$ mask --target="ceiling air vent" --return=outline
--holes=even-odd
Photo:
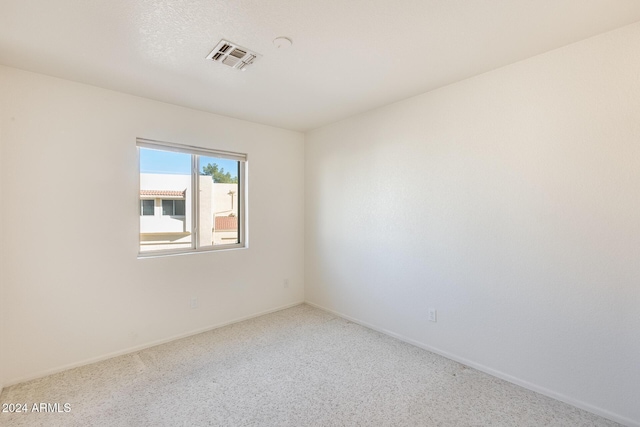
[[[230,67],[244,71],[251,65],[257,61],[262,55],[240,46],[222,39],[206,58]]]

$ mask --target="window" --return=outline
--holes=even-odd
[[[154,200],[141,200],[141,215],[146,216],[150,215],[154,215]]]
[[[185,216],[185,200],[162,200],[162,215],[179,216]]]
[[[246,155],[167,143],[138,139],[140,216],[139,249],[140,256],[204,251],[245,246],[245,181]]]

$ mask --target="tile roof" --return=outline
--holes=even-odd
[[[215,216],[215,222],[214,229],[218,231],[225,230],[238,230],[238,217],[222,216]]]
[[[178,190],[140,190],[140,196],[144,196],[149,197],[149,196],[158,197],[185,197],[186,189],[182,191]]]

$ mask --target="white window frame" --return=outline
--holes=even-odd
[[[140,138],[136,138],[136,142],[138,170],[137,203],[139,210],[140,190],[140,148],[145,148],[191,154],[191,234],[191,248],[170,249],[140,252],[140,220],[138,220],[138,258],[145,258],[172,255],[207,252],[232,249],[247,248],[247,220],[248,216],[247,201],[247,153],[241,153],[210,149],[199,147]],[[199,223],[199,169],[199,156],[213,157],[234,160],[239,162],[237,204],[238,202],[238,243],[206,246],[200,246],[198,229]]]

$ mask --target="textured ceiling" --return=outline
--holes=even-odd
[[[12,66],[224,115],[285,128],[304,131],[475,75],[640,20],[640,0],[233,0],[0,0],[0,63]],[[207,61],[205,57],[222,37],[265,55],[245,73]],[[271,41],[280,35],[293,39],[293,46],[286,50],[276,50]]]

